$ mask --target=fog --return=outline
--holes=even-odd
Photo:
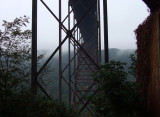
[[[136,47],[136,41],[134,31],[138,26],[141,22],[142,23],[149,14],[147,10],[148,9],[144,3],[140,0],[108,0],[108,20],[109,42],[109,48],[130,49],[135,49]],[[58,23],[54,18],[42,4],[39,0],[38,2],[38,49],[51,50],[51,51],[55,49],[58,45]],[[30,21],[31,21],[32,11],[32,0],[1,0],[0,15],[1,13],[0,20],[0,25],[2,24],[2,20],[12,21],[14,19],[21,16],[26,15],[30,17]],[[58,0],[45,0],[45,1],[55,14],[58,16]],[[62,5],[62,19],[64,19],[67,14],[67,9],[68,0],[63,0]],[[101,0],[101,22],[102,50],[103,48],[103,5]],[[67,51],[68,43],[67,41],[63,46],[63,51]],[[31,29],[31,22],[27,28]],[[63,39],[65,37],[65,33],[63,33],[62,35]],[[63,24],[67,27],[67,21]],[[1,29],[3,27],[1,26],[0,26]]]

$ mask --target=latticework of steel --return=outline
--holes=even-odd
[[[44,0],[40,0],[41,2],[56,20],[59,24],[59,44],[58,46],[51,55],[46,61],[41,68],[37,72],[37,0],[33,0],[32,23],[32,31],[33,35],[32,40],[32,92],[37,95],[37,88],[38,86],[46,96],[50,97],[45,89],[38,81],[38,77],[47,65],[57,52],[59,52],[59,101],[61,102],[63,101],[62,96],[62,80],[68,85],[69,89],[68,95],[69,99],[69,103],[76,109],[81,112],[86,109],[92,112],[92,108],[90,104],[89,100],[87,100],[87,96],[94,95],[97,93],[97,85],[94,81],[92,75],[95,71],[99,69],[99,67],[101,60],[101,43],[100,10],[100,0],[68,0],[68,13],[64,19],[62,19],[62,5],[61,0],[59,0],[59,16],[57,17],[53,11],[47,5]],[[68,64],[62,69],[62,46],[68,39]],[[104,29],[105,33],[104,39],[105,41],[105,46],[106,54],[108,51],[108,39],[106,34],[108,34],[106,29]],[[107,5],[105,0],[104,0],[104,10],[108,11],[106,7]],[[106,23],[107,19],[104,19],[104,28],[108,28]],[[68,74],[67,80],[63,74],[67,70]],[[68,26],[64,25],[64,21],[68,21]],[[67,35],[63,38],[62,36],[62,32]],[[71,56],[72,51],[71,46],[73,49],[73,56]],[[104,18],[106,18],[107,14],[106,15]],[[73,19],[73,21],[70,20]],[[105,55],[108,56],[108,54]]]

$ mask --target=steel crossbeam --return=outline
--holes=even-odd
[[[69,0],[68,3],[68,14],[64,17],[66,18],[62,19],[62,5],[61,0],[59,0],[59,16],[58,18],[55,14],[44,1],[45,0],[39,0],[50,13],[59,24],[59,44],[57,47],[45,62],[39,70],[38,72],[37,69],[37,4],[38,0],[31,0],[33,1],[32,12],[32,78],[31,83],[32,93],[36,95],[37,93],[37,87],[39,87],[42,92],[48,97],[50,98],[49,94],[47,92],[43,86],[39,83],[38,79],[39,75],[43,72],[44,69],[55,55],[58,51],[59,53],[59,101],[63,103],[62,94],[62,82],[64,81],[68,86],[69,90],[68,95],[69,99],[68,101],[73,107],[78,108],[80,113],[86,108],[89,112],[93,112],[90,105],[89,106],[90,101],[85,98],[89,95],[95,95],[98,91],[96,88],[97,84],[94,81],[92,74],[94,71],[99,70],[99,66],[101,59],[101,38],[100,15],[100,0],[92,0],[92,2],[87,8],[84,4],[84,0]],[[79,26],[83,24],[85,22],[83,22],[87,17],[91,17],[94,23],[95,22],[96,23],[96,27],[93,31],[91,35],[84,41],[84,36],[88,36],[88,31],[90,31],[89,26],[86,25],[86,32],[82,34],[82,30]],[[67,40],[68,40],[68,63],[63,69],[62,64],[62,47]],[[108,61],[108,37],[107,39],[108,33],[106,21],[104,21],[105,29],[105,41],[107,45],[105,47],[107,55],[105,56]],[[76,15],[74,11],[76,11],[79,5],[86,11],[80,16],[79,20],[76,19]],[[74,1],[76,2],[75,6],[71,10],[70,2],[72,2]],[[94,7],[96,4],[96,15],[90,12]],[[104,7],[104,11],[107,9],[107,5],[105,0],[103,0]],[[71,14],[73,14],[73,26],[71,29]],[[63,75],[68,69],[68,75],[67,80],[64,75]],[[67,19],[68,21],[68,27],[65,26],[64,23]],[[71,58],[71,47],[73,47],[73,55]],[[62,37],[62,33],[65,33],[66,35],[63,39]],[[103,20],[106,20],[107,16],[105,16]],[[106,15],[106,10],[103,15]],[[90,44],[90,47],[87,46]]]

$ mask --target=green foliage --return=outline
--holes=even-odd
[[[0,30],[0,72],[1,76],[0,81],[0,92],[2,96],[0,97],[3,98],[5,100],[7,99],[7,95],[8,95],[12,92],[20,92],[21,90],[29,88],[30,83],[31,65],[31,43],[32,31],[28,29],[27,30],[27,25],[29,22],[29,18],[25,16],[23,17],[17,18],[12,22],[3,21],[2,27],[3,25],[4,29],[4,31]],[[47,66],[40,76],[39,79],[40,82],[44,83],[44,80],[41,78],[49,73],[51,70],[52,69],[48,66]],[[44,56],[44,54],[41,54],[37,57],[38,61],[38,66],[40,65],[39,63],[43,60]]]
[[[137,58],[137,52],[135,50],[135,53],[130,55],[131,63],[130,67],[129,68],[129,73],[133,76],[134,76],[135,79],[136,77],[136,72]]]
[[[26,84],[30,83],[29,82],[28,78],[30,74],[30,60],[31,56],[30,49],[31,51],[30,45],[30,41],[32,34],[31,30],[25,29],[24,27],[28,25],[26,24],[30,22],[28,20],[29,18],[25,16],[23,17],[17,18],[12,22],[3,21],[2,27],[3,25],[4,29],[4,31],[0,30],[0,76],[1,74],[0,81],[0,91],[1,97],[0,95],[1,100],[5,101],[6,102],[8,97],[14,92],[18,92],[22,89],[27,89]]]
[[[0,106],[0,113],[1,117],[12,117],[10,116],[17,117],[78,117],[78,115],[72,108],[68,107],[68,108],[63,104],[58,103],[58,101],[55,101],[51,99],[49,99],[45,97],[39,96],[35,96],[28,92],[28,91],[26,92],[22,92],[19,94],[15,94],[10,97],[9,98],[6,104],[1,103]]]
[[[140,117],[144,114],[141,114],[144,112],[143,107],[144,106],[140,103],[144,100],[141,97],[137,84],[135,82],[131,82],[127,81],[127,74],[124,69],[125,67],[125,63],[123,63],[116,61],[110,61],[110,63],[105,65],[103,65],[101,66],[99,71],[95,72],[93,76],[94,76],[95,80],[99,85],[98,90],[99,88],[99,92],[97,96],[92,97],[92,102],[94,106],[98,116],[107,117],[105,116],[114,117]]]
[[[0,30],[0,117],[9,117],[13,116],[18,117],[77,117],[78,114],[71,108],[69,106],[68,108],[63,104],[58,103],[58,102],[51,99],[48,99],[42,96],[35,96],[30,93],[30,78],[31,70],[30,72],[31,54],[31,48],[30,43],[32,35],[32,34],[31,30],[25,29],[25,28],[29,22],[29,18],[25,16],[23,17],[17,18],[12,22],[3,21],[2,27],[3,25],[4,29],[4,31]],[[40,79],[42,76],[46,76],[51,69],[47,67],[42,73],[43,74],[39,77],[39,81],[44,81]],[[38,61],[40,61],[45,57],[42,54],[38,56]]]

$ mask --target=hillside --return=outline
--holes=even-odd
[[[134,53],[135,49],[126,49],[124,50],[115,48],[111,48],[110,50],[109,48],[109,60],[113,60],[118,61],[129,63],[131,62],[129,56]],[[102,61],[104,64],[104,50],[102,50]]]

